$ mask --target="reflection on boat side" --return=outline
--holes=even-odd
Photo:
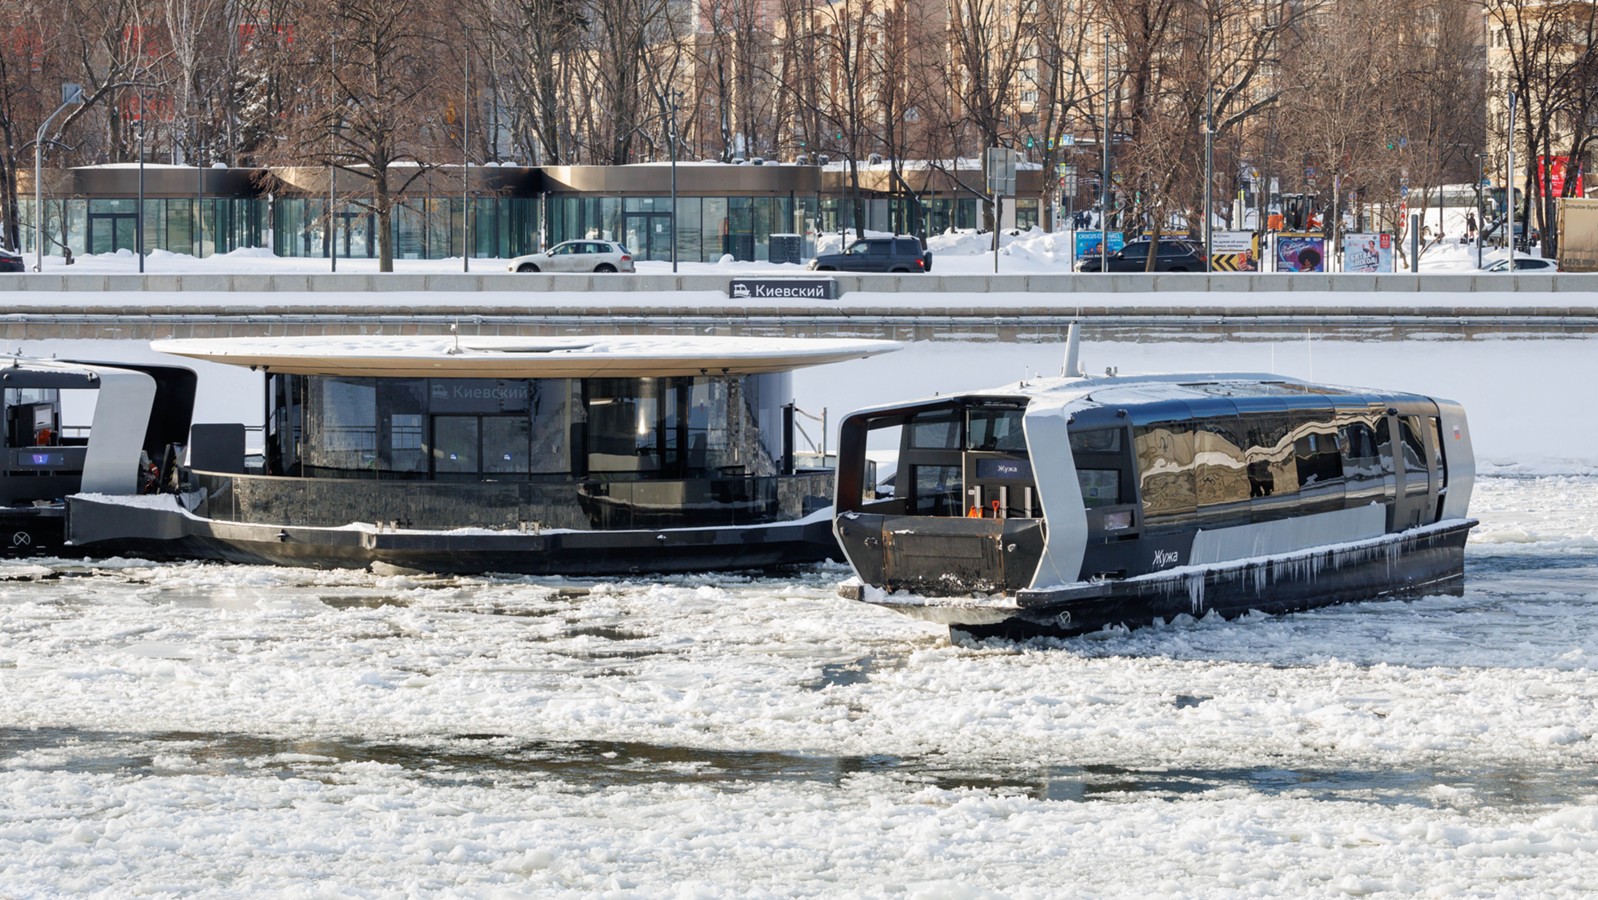
[[[979,636],[1065,635],[1205,613],[1285,612],[1356,600],[1460,587],[1474,464],[1465,413],[1457,403],[1418,395],[1332,387],[1258,373],[1040,378],[1004,388],[859,411],[845,418],[840,435],[836,533],[859,578],[844,593]],[[867,482],[867,449],[874,439],[893,448],[898,469],[891,487]]]

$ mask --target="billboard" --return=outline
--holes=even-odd
[[[1384,233],[1352,233],[1344,235],[1342,271],[1362,273],[1392,273],[1394,269],[1394,254],[1393,235]]]
[[[1074,260],[1100,254],[1101,232],[1096,230],[1086,231],[1075,231]],[[1126,244],[1123,232],[1109,232],[1109,239],[1108,250],[1112,253],[1121,249]]]
[[[1282,234],[1277,237],[1275,260],[1277,272],[1325,272],[1325,238],[1320,235],[1294,235]]]
[[[1556,197],[1565,196],[1566,181],[1570,176],[1569,156],[1538,156],[1538,189],[1541,197],[1551,196]],[[1574,190],[1570,196],[1584,197],[1583,174],[1578,163],[1574,172]]]
[[[1252,231],[1216,231],[1211,234],[1211,266],[1214,271],[1254,272],[1259,270],[1259,257],[1256,236]]]

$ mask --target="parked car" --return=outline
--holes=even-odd
[[[0,247],[0,273],[21,273],[27,271],[23,256],[19,253]]]
[[[515,257],[509,261],[508,268],[511,272],[531,273],[542,272],[590,272],[607,273],[636,271],[631,254],[623,245],[611,241],[584,239],[563,242],[550,247],[547,251]]]
[[[843,252],[817,255],[807,266],[814,271],[873,272],[905,273],[930,271],[932,267],[932,252],[923,249],[919,239],[912,237],[893,237],[889,238],[865,238],[854,241]]]
[[[1098,254],[1086,255],[1077,260],[1074,269],[1079,272],[1092,272],[1133,273],[1149,271],[1148,259],[1152,242],[1147,240],[1137,240],[1125,244],[1122,249],[1109,254],[1106,261]],[[1153,271],[1158,272],[1205,272],[1204,250],[1202,246],[1188,241],[1178,240],[1160,240]]]
[[[1558,265],[1555,259],[1537,257],[1514,257],[1514,272],[1525,272],[1550,273],[1559,271]],[[1482,271],[1490,273],[1503,273],[1511,271],[1509,259],[1501,259],[1485,267]]]

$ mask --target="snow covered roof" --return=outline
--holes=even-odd
[[[387,377],[567,378],[691,376],[711,372],[727,374],[771,373],[877,355],[899,349],[898,342],[862,339],[812,339],[703,336],[490,337],[441,335],[389,336],[340,336],[162,340],[150,345],[159,352],[236,366],[258,367],[281,373]]]

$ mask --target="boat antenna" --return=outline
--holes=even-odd
[[[1061,374],[1066,377],[1082,377],[1086,374],[1079,359],[1079,327],[1077,321],[1072,321],[1068,326],[1066,352]]]

